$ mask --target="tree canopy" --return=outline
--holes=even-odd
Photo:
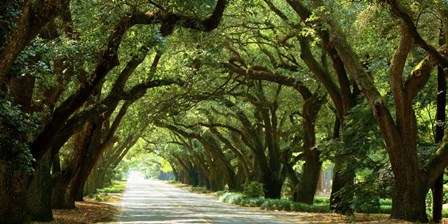
[[[60,1],[8,0],[0,3],[0,205],[0,222],[12,223],[52,219],[51,208],[74,208],[76,200],[104,185],[112,175],[132,167],[146,170],[149,177],[160,177],[171,171],[177,180],[216,191],[222,190],[241,191],[252,182],[261,182],[266,198],[287,198],[312,205],[315,193],[321,190],[323,168],[333,167],[330,206],[337,213],[350,214],[377,206],[381,198],[392,198],[391,218],[424,222],[428,221],[426,198],[430,192],[433,196],[432,220],[440,222],[443,199],[444,170],[448,164],[448,135],[444,135],[446,96],[448,2],[436,0],[318,1],[296,0],[238,0],[142,1],[68,0]]]

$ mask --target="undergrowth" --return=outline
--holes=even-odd
[[[113,182],[111,186],[99,189],[97,189],[97,193],[92,195],[88,195],[89,198],[95,198],[95,200],[100,201],[107,201],[110,199],[110,195],[108,194],[115,193],[123,193],[126,187],[126,182],[124,181],[115,181],[117,182]]]
[[[284,199],[274,199],[258,198],[254,198],[246,197],[244,194],[235,192],[218,192],[219,200],[223,202],[235,204],[248,207],[259,207],[266,210],[271,210],[294,211],[309,212],[324,213],[331,212],[329,204],[329,199],[316,198],[315,202],[312,206],[307,204]]]

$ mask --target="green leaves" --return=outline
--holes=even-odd
[[[32,139],[33,135],[37,130],[38,126],[29,114],[24,114],[19,107],[12,106],[10,102],[1,98],[0,101],[0,160],[4,160],[9,165],[21,170],[28,171],[32,171],[31,164],[33,158],[27,143]]]

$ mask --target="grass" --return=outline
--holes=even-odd
[[[270,210],[295,211],[307,212],[326,213],[331,212],[329,208],[329,199],[317,197],[314,204],[310,205],[298,202],[293,202],[289,200],[283,199],[276,199],[254,198],[247,198],[244,194],[235,192],[218,192],[219,200],[228,203],[235,204],[248,207],[259,207],[263,209]]]
[[[330,202],[330,198],[327,196],[315,196],[313,205],[297,202],[293,202],[289,200],[285,199],[276,199],[254,198],[249,198],[242,193],[238,192],[218,191],[216,194],[220,201],[227,203],[239,205],[247,207],[259,207],[266,210],[272,210],[293,211],[315,213],[332,213],[329,206]],[[357,211],[358,214],[371,215],[386,215],[391,213],[392,209],[392,199],[379,199],[380,207],[375,209],[368,209],[364,211]],[[190,190],[191,192],[202,193],[211,193],[204,187],[191,187]],[[442,215],[444,218],[448,218],[448,208],[444,208],[442,211]]]
[[[192,187],[190,188],[190,192],[198,193],[207,194],[205,193],[210,193],[209,189],[208,191],[207,188],[204,186],[195,186],[197,187]]]
[[[112,184],[112,186],[96,190],[100,193],[122,193],[126,187],[126,182],[124,181],[117,181]]]
[[[87,196],[90,198],[95,198],[96,201],[109,201],[111,200],[111,196],[108,194],[113,194],[120,193],[124,192],[124,191],[126,187],[126,181],[115,181],[117,182],[113,182],[111,186],[99,189],[97,189],[97,194]]]
[[[328,213],[332,212],[329,205],[330,203],[330,198],[323,196],[315,196],[313,205],[298,202],[294,202],[290,200],[284,199],[276,199],[254,198],[247,198],[244,194],[237,192],[230,192],[222,191],[217,193],[219,200],[228,203],[235,204],[248,207],[259,207],[263,209],[270,210],[295,211],[305,212],[320,213]],[[392,199],[380,199],[380,206],[378,209],[366,211],[359,211],[359,212],[372,214],[376,213],[381,214],[390,214],[392,207]],[[443,209],[443,216],[448,218],[448,209]]]

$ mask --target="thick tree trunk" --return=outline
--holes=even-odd
[[[49,221],[53,220],[51,201],[53,186],[51,174],[50,174],[52,159],[51,151],[49,151],[43,158],[35,169],[30,186],[27,193],[27,207],[30,212],[31,220],[36,221]]]
[[[234,170],[230,163],[222,151],[218,142],[208,133],[207,134],[204,138],[203,144],[205,149],[209,151],[210,156],[212,156],[215,163],[215,168],[217,173],[222,173],[223,177],[218,179],[219,183],[219,186],[223,186],[227,183],[228,187],[230,191],[234,191],[236,188],[235,177],[236,175]]]
[[[352,212],[352,208],[350,206],[350,202],[353,196],[352,192],[344,192],[344,195],[342,189],[349,186],[353,185],[354,176],[355,176],[354,170],[352,171],[345,168],[349,161],[344,160],[347,158],[336,158],[334,170],[333,174],[332,191],[331,189],[330,204],[331,208],[336,212],[342,214],[349,214]]]
[[[303,167],[303,176],[299,190],[298,201],[304,203],[313,204],[314,196],[316,192],[317,184],[319,180],[321,169],[322,163],[319,156],[321,154],[316,149],[311,151],[306,155],[305,163]]]
[[[271,175],[266,175],[268,176],[266,181],[264,181],[264,185],[265,195],[266,198],[277,199],[279,199],[281,196],[281,191],[283,184],[283,180],[280,180],[275,178]]]
[[[98,169],[97,165],[95,165],[87,179],[84,188],[83,195],[92,195],[96,193],[97,187],[97,183],[99,172],[98,174]]]
[[[395,190],[392,202],[392,212],[391,217],[410,221],[418,221],[424,223],[428,222],[426,214],[426,202],[425,204],[426,189],[422,182],[415,179],[419,179],[419,174],[417,173],[411,174],[411,170],[404,167],[401,172],[394,172]],[[417,178],[408,178],[412,176]]]
[[[28,223],[30,217],[27,208],[26,204],[27,190],[30,183],[30,173],[24,172],[22,170],[18,170],[7,163],[6,161],[0,160],[0,218],[1,222],[7,224]]]
[[[72,197],[71,198],[68,192],[71,174],[70,176],[69,173],[58,173],[53,179],[53,184],[54,184],[52,196],[52,208],[57,209],[70,209],[75,208],[75,203]]]
[[[98,171],[96,183],[96,189],[99,189],[104,187],[105,185],[105,180],[106,174],[108,169],[102,168],[104,169],[99,169]]]
[[[198,183],[196,183],[200,186],[209,186],[209,183],[207,179],[207,176],[206,176],[204,171],[200,169],[198,169],[196,170],[197,180],[198,178]]]
[[[211,159],[208,159],[208,162],[211,164],[207,167],[209,167],[209,176],[208,174],[209,182],[209,190],[215,192],[223,189],[223,186],[220,186],[220,182],[215,168],[212,164]]]
[[[304,120],[303,128],[304,134],[304,154],[305,162],[303,166],[303,176],[299,190],[298,201],[309,204],[313,204],[314,198],[316,191],[317,185],[320,175],[322,163],[320,160],[320,152],[315,146],[316,142],[315,133],[315,121],[319,112],[324,101],[319,95],[318,93],[311,95],[311,92],[303,92],[302,90],[302,95],[305,100],[302,111],[303,116]]]

